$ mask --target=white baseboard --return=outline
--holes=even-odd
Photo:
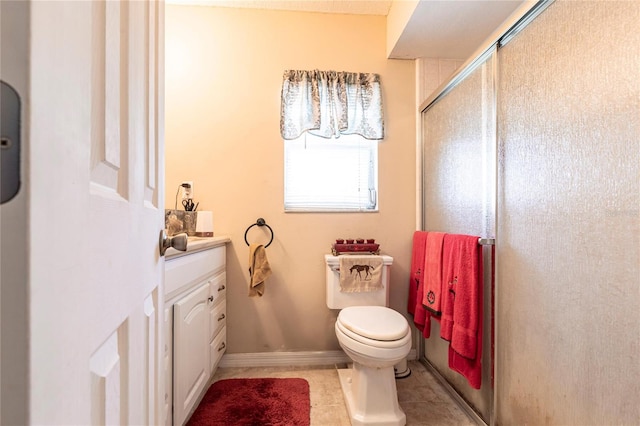
[[[341,350],[335,350],[333,351],[310,351],[288,352],[272,352],[250,353],[224,354],[220,362],[219,367],[223,368],[244,367],[274,367],[297,366],[313,366],[328,365],[351,362],[350,358]],[[411,349],[407,359],[412,360],[417,359],[417,353],[415,349]]]

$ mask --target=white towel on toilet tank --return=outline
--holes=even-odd
[[[341,292],[363,292],[376,291],[383,288],[382,279],[383,258],[381,256],[367,255],[339,255],[340,281]]]

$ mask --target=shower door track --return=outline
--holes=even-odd
[[[455,401],[460,408],[477,424],[483,426],[488,426],[482,417],[473,408],[469,402],[465,400],[457,390],[451,386],[451,385],[429,361],[425,356],[421,356],[418,361],[427,368],[432,375],[436,378],[446,391]]]

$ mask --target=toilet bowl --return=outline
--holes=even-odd
[[[411,332],[407,321],[401,314],[383,306],[352,306],[340,311],[335,326],[336,335],[341,348],[353,362],[353,368],[338,370],[342,388],[352,425],[372,425],[401,426],[406,424],[406,417],[398,403],[394,369],[394,365],[406,358],[411,348]]]
[[[405,360],[411,348],[411,333],[409,325],[403,315],[389,308],[390,282],[390,268],[394,259],[387,255],[381,255],[382,264],[381,285],[376,291],[344,292],[340,284],[341,256],[325,255],[326,271],[326,296],[327,306],[331,309],[340,309],[335,324],[335,332],[339,344],[345,353],[353,362],[351,368],[338,369],[339,378],[352,425],[402,426],[406,424],[406,417],[398,403],[395,377],[406,377],[411,373]],[[358,261],[367,264],[369,257],[359,257]],[[394,366],[398,369],[397,375]]]

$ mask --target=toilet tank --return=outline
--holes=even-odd
[[[392,256],[382,255],[383,261],[382,280],[383,288],[377,291],[349,293],[341,292],[340,287],[339,258],[342,256],[337,256],[325,254],[326,288],[326,300],[327,306],[331,309],[340,309],[352,306],[388,306],[389,302],[389,287],[390,267],[393,262]]]

